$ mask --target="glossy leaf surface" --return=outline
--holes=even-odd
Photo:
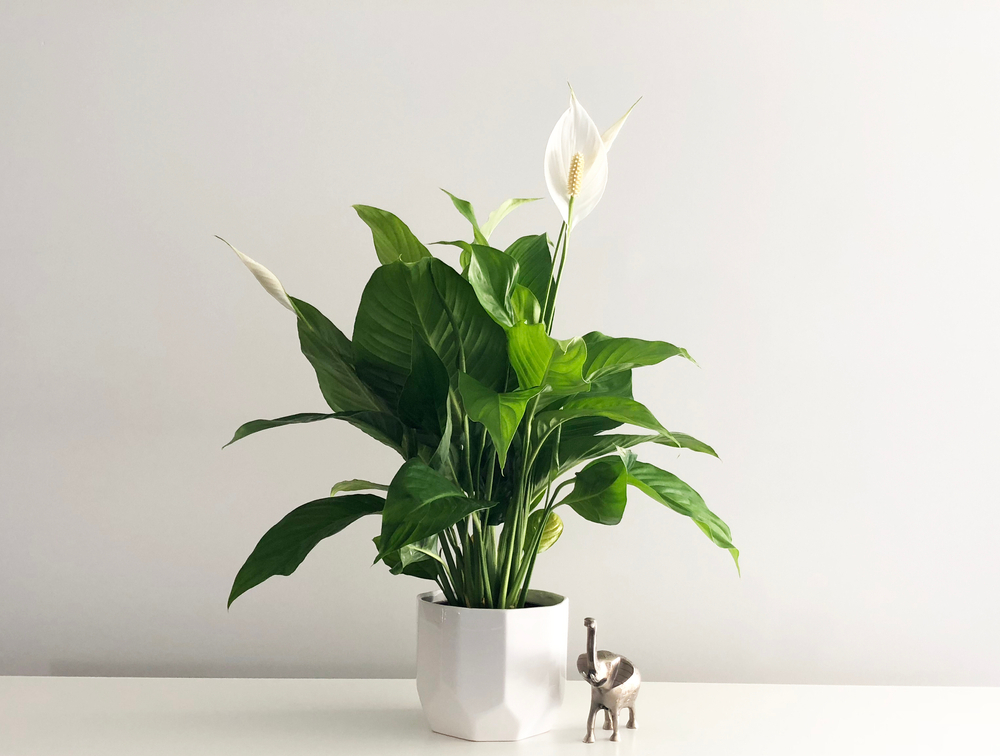
[[[524,325],[519,324],[508,331],[508,351],[510,362],[517,375],[520,387],[524,389],[541,386],[549,388],[554,396],[573,394],[588,391],[590,387],[583,377],[583,369],[587,355],[585,343],[580,338],[558,341],[547,335],[544,324]]]
[[[468,280],[474,290],[481,305],[497,323],[506,328],[513,326],[515,322],[511,301],[511,297],[518,275],[518,265],[512,256],[486,246],[471,245],[471,259],[468,269]]]
[[[446,190],[442,189],[451,199],[457,210],[471,223],[473,230],[475,243],[481,245],[488,245],[488,236],[481,230],[477,220],[471,203],[466,200],[459,198]]]
[[[390,212],[369,206],[357,204],[353,206],[359,216],[371,230],[378,260],[384,265],[399,261],[412,262],[431,257],[430,253],[424,245],[415,237],[406,224]]]
[[[390,552],[434,535],[456,523],[473,512],[488,507],[489,503],[468,498],[462,489],[422,462],[415,459],[404,463],[390,484],[383,513],[380,551],[379,558]]]
[[[325,498],[313,501],[296,508],[265,533],[236,576],[228,602],[230,606],[237,598],[248,590],[275,575],[291,575],[312,549],[322,540],[340,531],[361,517],[381,511],[385,503],[381,497],[370,494],[354,494],[345,496]]]
[[[537,553],[541,553],[552,547],[560,537],[564,529],[564,523],[555,511],[550,511],[545,523]],[[538,528],[545,514],[545,509],[538,509],[531,513],[528,519],[527,528],[527,536],[525,542],[526,549],[532,543],[534,538],[537,534]]]
[[[403,385],[398,404],[398,415],[402,421],[411,427],[420,429],[438,438],[442,432],[446,418],[450,379],[447,370],[436,353],[417,331],[413,332],[411,342],[411,367],[410,372]]]
[[[489,434],[500,461],[501,469],[506,463],[507,453],[512,440],[523,417],[528,401],[540,393],[541,388],[502,393],[498,393],[483,385],[467,374],[459,373],[459,387],[465,407],[470,419],[483,425]]]
[[[298,332],[301,350],[315,370],[319,387],[329,407],[336,412],[351,411],[386,411],[386,404],[358,377],[355,366],[355,353],[351,341],[328,319],[316,308],[302,300],[289,298],[298,318]]]
[[[627,471],[621,457],[615,455],[597,459],[589,464],[576,474],[573,490],[559,503],[567,505],[587,520],[604,525],[617,525],[621,520],[626,504]]]
[[[739,552],[732,543],[730,529],[719,517],[709,510],[701,496],[687,484],[671,473],[650,464],[632,460],[628,467],[628,483],[642,491],[655,500],[679,513],[692,519],[709,539],[718,546],[729,551],[739,570]]]
[[[542,314],[540,303],[530,289],[520,284],[516,284],[510,298],[514,321],[517,324],[535,325],[541,322]]]
[[[435,258],[413,264],[395,263],[383,266],[375,271],[364,291],[355,322],[354,341],[359,375],[394,407],[411,368],[412,333],[418,333],[439,356],[451,378],[455,379],[464,359],[464,371],[495,390],[503,390],[507,372],[506,341],[503,329],[493,321],[480,304],[472,287],[452,268]]]
[[[514,242],[504,251],[518,262],[519,270],[517,282],[531,290],[538,302],[543,304],[549,289],[549,285],[552,280],[552,258],[549,248],[547,234],[521,237]]]
[[[536,419],[537,434],[542,438],[559,425],[575,419],[596,417],[649,429],[668,436],[669,432],[652,414],[646,407],[637,401],[620,397],[607,396],[583,396],[570,399],[561,408],[540,413]]]
[[[587,358],[584,370],[586,377],[591,380],[609,374],[616,373],[642,366],[654,365],[671,357],[679,355],[691,360],[686,350],[662,341],[648,341],[632,338],[613,338],[596,331],[586,334],[583,338],[587,345]]]
[[[339,493],[348,492],[378,490],[383,492],[388,491],[388,486],[361,479],[353,479],[342,481],[337,483],[331,488],[330,495],[332,497]]]
[[[377,440],[402,454],[404,453],[406,429],[398,419],[392,415],[382,412],[358,411],[321,414],[317,413],[301,413],[274,419],[260,419],[248,422],[239,427],[233,437],[226,446],[255,433],[272,428],[293,424],[309,423],[327,419],[341,420],[347,422]]]

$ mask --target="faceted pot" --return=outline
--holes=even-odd
[[[418,595],[417,688],[422,707],[432,731],[472,741],[514,741],[547,732],[554,724],[565,691],[568,625],[568,602],[564,597],[549,592],[528,590],[525,608],[504,610],[447,606],[440,591]]]

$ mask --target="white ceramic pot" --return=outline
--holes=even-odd
[[[568,602],[564,597],[543,591],[528,590],[526,608],[505,610],[447,606],[440,591],[418,595],[417,688],[423,710],[433,731],[472,741],[514,741],[547,732],[552,726],[564,696],[567,652]]]

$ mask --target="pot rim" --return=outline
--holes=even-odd
[[[439,590],[434,590],[417,594],[418,602],[435,605],[445,610],[468,612],[515,612],[549,610],[565,605],[567,600],[564,596],[553,592],[537,589],[528,589],[527,594],[529,598],[533,595],[537,597],[544,597],[555,600],[545,604],[508,609],[502,609],[479,607],[454,606],[444,603],[439,603],[438,599],[445,599],[443,592]]]

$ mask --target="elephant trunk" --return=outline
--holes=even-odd
[[[585,618],[584,623],[587,628],[587,650],[588,676],[595,677],[597,673],[596,636],[596,624],[594,618]]]

